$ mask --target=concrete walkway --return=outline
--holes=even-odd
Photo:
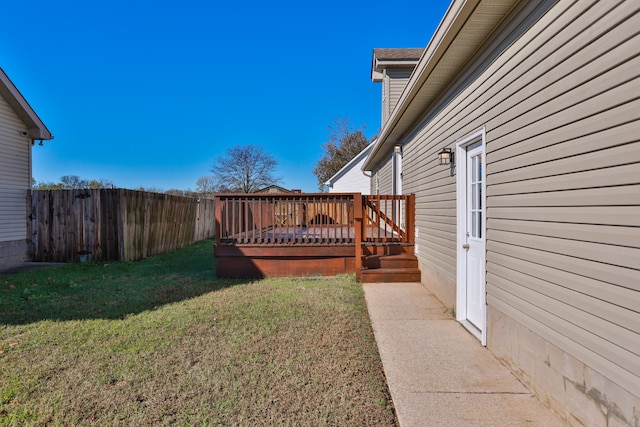
[[[368,308],[380,354],[400,426],[404,427],[421,426],[565,426],[562,420],[533,395],[523,384],[449,314],[444,306],[421,283],[363,284]]]

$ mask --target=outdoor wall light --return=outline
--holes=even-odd
[[[453,165],[454,163],[454,154],[451,148],[443,148],[438,154],[440,161],[440,165]]]

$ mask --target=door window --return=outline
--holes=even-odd
[[[482,239],[483,221],[482,190],[482,154],[480,153],[471,157],[470,172],[470,182],[469,182],[471,193],[470,214],[471,212],[471,237]]]

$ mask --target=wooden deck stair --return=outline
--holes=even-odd
[[[418,265],[418,261],[413,252],[413,245],[387,245],[385,246],[368,246],[363,249],[362,263],[363,267],[360,273],[360,279],[362,283],[373,283],[380,282],[384,283],[399,282],[419,282],[421,279],[421,275]]]

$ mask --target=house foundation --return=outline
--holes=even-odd
[[[0,242],[0,267],[4,267],[28,261],[28,247],[26,239],[25,241],[14,241]]]
[[[574,357],[528,329],[492,306],[488,306],[487,317],[488,327],[487,348],[501,361],[530,389],[546,404],[559,414],[572,426],[631,426],[635,427],[640,425],[640,403],[634,395],[608,379]]]

